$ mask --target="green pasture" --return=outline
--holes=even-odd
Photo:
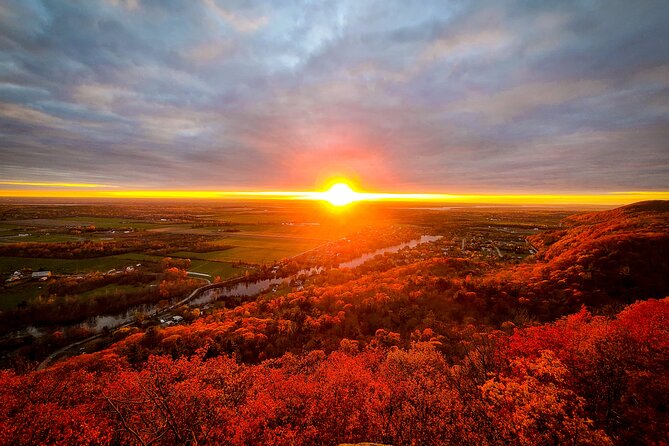
[[[90,298],[100,296],[105,296],[110,295],[112,296],[116,293],[132,293],[137,292],[148,289],[151,284],[122,285],[112,283],[83,293],[78,294],[79,298]]]
[[[67,218],[56,219],[53,221],[59,221],[64,222],[68,225],[80,225],[84,226],[89,225],[95,225],[96,227],[107,228],[122,228],[145,229],[149,229],[159,227],[162,225],[158,223],[118,218],[96,217],[65,217]]]
[[[246,269],[239,267],[234,267],[231,263],[212,261],[197,259],[191,259],[191,266],[188,271],[212,275],[211,276],[211,281],[218,275],[223,280],[243,275]]]
[[[86,226],[93,225],[100,228],[111,228],[109,229],[120,228],[147,229],[159,227],[162,225],[156,223],[130,219],[99,217],[64,217],[60,218],[43,218],[31,219],[9,220],[3,223],[8,227],[12,225],[19,228],[34,227],[47,228],[51,227],[55,228],[59,228],[71,226]]]
[[[323,244],[323,241],[311,239],[252,236],[232,236],[219,240],[219,242],[233,247],[225,250],[202,253],[183,251],[173,253],[171,256],[222,262],[234,262],[238,261],[261,264],[268,263],[288,257],[291,257],[314,248]]]
[[[160,257],[152,256],[141,254],[130,253],[124,254],[86,259],[61,259],[39,258],[9,257],[0,257],[0,275],[5,276],[17,270],[25,269],[40,270],[49,270],[56,274],[72,274],[99,271],[105,272],[109,270],[121,267],[130,266],[143,261],[159,261]]]
[[[44,289],[45,284],[41,282],[29,282],[5,287],[4,289],[0,289],[0,311],[11,309],[16,307],[20,303],[24,301],[28,302],[34,299],[41,294]]]
[[[19,237],[17,232],[13,234],[6,234],[0,233],[0,244],[20,243],[31,242],[53,243],[54,242],[67,242],[82,241],[86,239],[85,235],[57,234],[35,233],[28,231],[29,236]]]

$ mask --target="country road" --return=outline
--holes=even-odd
[[[212,283],[208,283],[196,289],[183,299],[167,307],[157,311],[150,315],[147,319],[154,319],[194,299],[204,292],[212,289],[230,287],[243,283],[249,283],[239,276],[222,282]],[[72,349],[102,337],[102,332],[82,340],[74,342],[52,353],[38,365],[37,370],[43,370],[54,360],[61,355]],[[405,242],[398,245],[380,249],[372,252],[371,255],[376,255],[379,251],[390,252],[394,249],[398,250],[407,245],[425,243],[433,241],[435,237],[429,236],[422,236],[421,238],[410,242]],[[312,267],[307,270],[302,270],[288,277],[256,280],[255,283],[268,282],[275,280],[286,281],[293,277],[296,277],[307,272],[316,271],[319,267]],[[352,260],[343,263],[344,267],[353,267],[345,265],[351,265],[360,260],[369,257],[371,253],[366,253]],[[133,320],[112,328],[116,330],[135,325],[137,322]],[[208,282],[210,280],[199,277],[197,277]],[[427,240],[423,241],[425,238],[433,240]],[[436,238],[441,238],[441,236],[436,236]]]
[[[496,251],[499,258],[501,258],[503,257],[501,252],[500,250],[494,242],[493,240],[489,240],[492,245]]]
[[[208,283],[196,289],[185,298],[175,303],[152,314],[149,318],[152,319],[160,316],[179,306],[184,304],[193,299],[202,292],[207,290],[232,284],[240,279],[240,276],[226,281],[212,284],[210,280],[202,278],[197,278]],[[103,333],[99,333],[82,340],[71,343],[52,353],[38,365],[37,370],[44,370],[55,358],[72,349],[102,337]],[[113,330],[117,330],[131,326],[138,323],[134,320],[113,328]]]

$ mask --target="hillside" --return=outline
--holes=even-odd
[[[8,371],[0,373],[0,444],[185,444],[191,442],[230,445],[260,444],[331,445],[347,442],[373,441],[385,444],[529,445],[570,443],[587,445],[636,444],[661,444],[669,425],[665,404],[669,395],[668,342],[669,299],[634,304],[614,318],[595,317],[584,311],[551,324],[507,332],[472,333],[463,340],[462,356],[440,353],[436,342],[418,340],[406,349],[378,345],[360,350],[351,340],[330,354],[316,349],[298,356],[290,354],[255,365],[202,350],[191,356],[153,356],[137,368],[112,350],[73,358],[42,372],[19,375]]]
[[[580,291],[589,293],[600,300],[586,299],[585,303],[604,303],[603,299],[623,300],[628,303],[637,298],[665,296],[669,289],[669,206],[668,201],[649,201],[630,205],[608,211],[576,215],[566,219],[564,230],[549,232],[533,236],[529,240],[540,249],[536,256],[543,275],[548,274],[552,282],[574,285]]]
[[[444,255],[442,249],[426,244],[374,259],[353,270],[330,269],[301,285],[267,292],[249,300],[230,299],[202,312],[184,308],[189,324],[171,327],[136,327],[119,330],[96,353],[69,358],[42,372],[0,373],[0,444],[41,444],[48,439],[55,444],[284,444],[311,445],[368,442],[399,445],[422,444],[558,444],[566,442],[597,445],[661,442],[669,424],[665,401],[669,400],[669,297],[667,259],[669,238],[667,202],[647,202],[598,213],[580,214],[567,218],[559,229],[530,237],[539,252],[520,264],[497,262],[464,254]]]

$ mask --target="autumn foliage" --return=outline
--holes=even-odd
[[[462,341],[466,346],[459,357],[445,357],[432,342],[416,341],[407,349],[377,345],[360,350],[354,342],[345,342],[329,355],[318,349],[302,355],[288,354],[254,365],[240,363],[236,357],[210,356],[205,348],[188,357],[150,356],[140,368],[131,367],[126,358],[110,350],[71,359],[45,371],[19,375],[6,371],[0,377],[0,442],[4,444],[150,444],[331,444],[366,441],[397,444],[584,444],[601,445],[632,442],[659,443],[669,427],[665,406],[669,396],[669,341],[669,299],[635,303],[613,319],[589,314],[585,310],[556,322],[512,332],[475,333]]]
[[[572,216],[561,230],[531,237],[539,250],[533,261],[500,266],[479,258],[436,256],[424,246],[390,256],[376,258],[353,270],[331,269],[313,277],[307,286],[247,299],[233,296],[214,307],[192,313],[187,325],[127,329],[114,335],[114,344],[96,353],[71,357],[45,370],[23,373],[0,371],[0,444],[113,444],[330,445],[365,442],[399,445],[447,444],[480,445],[556,445],[665,444],[669,425],[669,274],[666,258],[668,234],[666,204],[646,203],[604,213]],[[156,292],[167,297],[187,291],[189,283],[183,270],[168,268]]]

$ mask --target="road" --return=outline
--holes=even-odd
[[[535,253],[539,252],[539,249],[530,242],[529,238],[525,238],[525,242],[533,249],[534,249]]]
[[[177,307],[182,305],[193,299],[201,293],[208,290],[233,284],[234,282],[239,280],[239,277],[222,282],[214,283],[212,284],[208,279],[198,278],[207,282],[207,284],[200,287],[193,291],[185,298],[171,305],[156,312],[149,317],[151,319],[156,318],[172,310]],[[37,370],[43,370],[55,359],[68,351],[102,337],[102,333],[97,334],[76,342],[67,345],[51,354],[38,365]],[[137,323],[134,320],[113,328],[115,330],[129,327]]]
[[[501,258],[503,257],[501,252],[497,246],[494,242],[493,240],[489,240],[492,245],[496,251],[498,255],[499,258]]]
[[[199,279],[207,281],[208,283],[196,289],[183,299],[150,315],[148,319],[154,319],[190,301],[204,292],[212,289],[230,286],[240,281],[243,277],[236,277],[222,282],[212,283],[207,279],[199,277]],[[54,360],[61,355],[75,348],[102,337],[102,333],[100,333],[70,344],[52,353],[38,365],[37,370],[43,370]],[[135,325],[137,321],[131,321],[113,328],[113,330],[117,330]]]
[[[195,290],[183,299],[161,310],[156,312],[149,317],[151,319],[156,318],[188,302],[196,297],[201,293],[205,291],[234,284],[242,278],[238,277],[217,283],[213,283],[208,279],[201,277],[192,277],[195,276],[201,276],[201,273],[189,272],[191,277],[206,281],[207,284],[200,287]],[[38,365],[37,370],[43,370],[55,359],[65,353],[75,348],[102,337],[102,332],[82,340],[69,344],[51,354]],[[113,330],[117,330],[135,325],[137,321],[131,321],[113,328]],[[304,252],[298,255],[304,254],[313,250],[313,249]]]
[[[208,279],[201,277],[193,277],[207,282],[207,284],[196,289],[183,299],[151,315],[149,319],[156,318],[188,302],[196,297],[203,292],[212,289],[229,286],[239,281],[242,277],[237,277],[217,283],[213,283]],[[52,353],[38,365],[37,370],[43,370],[54,360],[63,354],[75,348],[102,337],[102,333],[100,333],[70,344]],[[113,328],[113,330],[117,330],[135,325],[137,321],[131,321]],[[201,276],[201,273],[189,272],[190,277]],[[301,255],[314,250],[313,249],[299,254]]]

